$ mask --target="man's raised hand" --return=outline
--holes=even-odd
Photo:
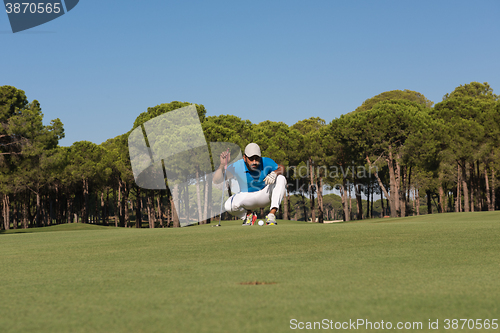
[[[226,151],[221,153],[220,158],[220,164],[227,168],[227,165],[230,159],[230,151],[228,148]]]

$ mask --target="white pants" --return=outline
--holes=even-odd
[[[240,218],[244,218],[248,210],[254,211],[258,208],[262,208],[270,204],[271,204],[271,208],[279,208],[284,195],[287,182],[285,177],[282,175],[278,175],[274,184],[266,185],[262,190],[254,192],[241,192],[233,195],[226,201],[224,206],[226,211],[232,215]]]

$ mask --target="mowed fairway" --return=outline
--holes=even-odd
[[[234,221],[222,223],[223,227],[213,228],[209,225],[175,229],[120,229],[77,224],[55,226],[25,233],[0,233],[0,332],[291,332],[290,319],[305,322],[328,320],[342,322],[364,319],[374,322],[423,322],[423,331],[429,331],[427,322],[439,320],[439,329],[432,332],[445,332],[443,319],[500,319],[500,212],[483,212],[479,213],[444,214],[396,219],[380,219],[348,223],[319,224],[285,221],[274,227],[243,227]],[[244,284],[257,281],[264,284]],[[492,332],[500,330],[475,330]],[[368,331],[360,326],[359,331]]]

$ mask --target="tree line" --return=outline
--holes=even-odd
[[[327,123],[322,118],[310,117],[289,126],[282,122],[266,121],[256,124],[232,115],[206,116],[206,108],[199,103],[196,108],[207,142],[232,142],[243,148],[250,142],[257,142],[266,156],[285,166],[288,186],[279,214],[285,219],[297,219],[299,210],[303,219],[318,222],[339,217],[346,221],[374,217],[374,200],[381,209],[381,216],[401,217],[426,213],[462,212],[494,210],[499,208],[498,171],[500,167],[500,98],[487,83],[472,82],[456,88],[435,105],[420,93],[408,90],[395,90],[382,93],[365,101],[355,110]],[[98,145],[87,141],[79,141],[68,147],[61,147],[58,143],[64,136],[63,124],[58,118],[44,126],[40,103],[36,100],[29,102],[23,90],[10,86],[1,86],[0,92],[0,193],[2,210],[0,225],[2,229],[38,227],[71,222],[92,223],[122,227],[179,227],[170,190],[144,190],[135,184],[129,157],[128,137],[132,130],[160,115],[191,104],[177,101],[151,107],[137,117],[130,131]],[[340,195],[341,211],[335,211],[331,199],[325,200],[324,190],[335,190]],[[421,205],[426,206],[426,211],[420,211]]]

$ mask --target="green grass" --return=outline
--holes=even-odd
[[[28,233],[50,232],[61,231],[69,231],[92,230],[104,230],[108,228],[106,227],[89,224],[75,223],[67,224],[55,225],[47,227],[34,228],[24,229],[16,229],[4,230],[0,231],[0,234],[4,233],[5,234]]]
[[[278,332],[301,331],[290,329],[290,319],[305,322],[327,319],[342,322],[361,318],[376,322],[422,322],[425,333],[429,320],[439,319],[439,332],[445,332],[443,320],[447,318],[500,319],[500,212],[456,213],[394,219],[377,219],[359,222],[320,225],[301,222],[283,221],[276,227],[241,227],[238,221],[223,222],[219,229],[206,225],[177,229],[125,229],[76,224],[54,226],[21,233],[3,232],[0,236],[0,332]],[[240,284],[257,281],[267,284]]]

